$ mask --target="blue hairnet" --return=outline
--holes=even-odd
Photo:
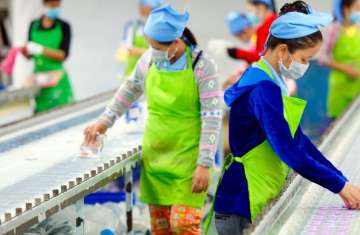
[[[315,12],[308,14],[297,12],[290,12],[278,17],[273,23],[270,29],[270,34],[275,37],[281,39],[292,39],[304,37],[319,31],[322,27],[326,27],[328,25],[332,22],[333,18],[330,14],[325,13]]]
[[[252,0],[253,5],[254,4],[258,3],[262,3],[266,5],[266,7],[267,5],[269,9],[274,10],[275,6],[273,5],[273,1],[271,0]]]
[[[237,34],[242,32],[246,29],[250,27],[251,27],[251,22],[249,18],[245,15],[235,11],[233,12],[232,12],[228,15],[227,20],[229,29],[232,34]]]
[[[187,23],[189,19],[189,14],[190,13],[186,12],[182,14],[178,12],[169,5],[167,5],[156,9],[152,11],[145,25],[144,31],[145,35],[156,41],[161,42],[170,42],[176,39],[181,37],[183,33]]]
[[[163,0],[139,0],[139,4],[142,5],[151,7],[153,9],[157,8],[161,6],[163,2]]]

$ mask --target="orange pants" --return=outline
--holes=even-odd
[[[201,221],[201,209],[194,208],[187,206],[176,205],[170,206],[149,205],[151,221],[152,233],[155,235],[201,235],[201,231],[200,227]]]

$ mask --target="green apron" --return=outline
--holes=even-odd
[[[139,32],[138,27],[137,25],[134,27],[133,46],[137,48],[142,48],[147,49],[148,47],[148,43],[143,33],[144,32]],[[133,71],[135,68],[140,56],[129,56],[127,60],[127,66],[125,72],[125,76],[130,76]]]
[[[248,187],[250,208],[251,222],[253,222],[266,206],[269,201],[277,197],[280,193],[285,183],[289,170],[288,166],[284,163],[281,160],[273,150],[270,144],[266,140],[241,157],[230,155],[226,158],[223,168],[222,176],[228,168],[233,164],[243,164]],[[306,101],[294,97],[284,96],[283,95],[284,117],[288,123],[292,136],[294,136],[299,126],[306,105]],[[204,229],[206,234],[209,228],[214,212],[212,208],[205,223]],[[272,75],[268,67],[260,60],[257,65],[269,75],[273,79]],[[219,181],[221,183],[221,177]]]
[[[201,127],[199,93],[192,67],[192,60],[190,51],[187,49],[187,58],[188,64],[187,69],[180,71],[172,72],[159,70],[155,64],[152,64],[145,79],[145,88],[147,99],[149,117],[146,124],[143,142],[142,164],[140,184],[140,199],[146,203],[158,205],[185,205],[200,209],[203,205],[207,193],[202,193],[198,194],[192,193],[192,177],[197,165]]]
[[[40,92],[36,97],[36,112],[46,111],[59,106],[71,103],[73,102],[73,93],[71,85],[67,74],[63,67],[63,62],[54,60],[46,57],[42,55],[33,56],[35,63],[34,73],[46,72],[53,71],[63,71],[64,73],[63,77],[59,81],[57,85],[52,87],[46,88],[42,88]],[[56,22],[55,27],[49,30],[38,30],[42,21],[38,20],[33,25],[31,29],[31,37],[32,41],[42,45],[45,47],[53,49],[59,49],[63,37],[60,23]]]
[[[333,69],[330,75],[329,85],[328,106],[328,113],[329,117],[336,118],[340,116],[346,109],[352,101],[356,98],[360,91],[360,77],[356,79],[352,79],[345,74],[337,70]],[[360,32],[359,28],[354,28],[353,33],[347,33],[346,29],[342,28],[338,38],[333,51],[333,59],[338,62],[350,65],[359,70],[360,70]]]

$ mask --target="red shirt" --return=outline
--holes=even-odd
[[[264,20],[262,24],[260,25],[259,26],[256,32],[257,40],[256,46],[256,50],[254,51],[242,50],[244,49],[237,48],[236,51],[235,55],[237,59],[241,59],[244,60],[250,64],[259,60],[260,58],[260,54],[264,49],[265,44],[269,34],[270,28],[272,24],[276,19],[278,15],[274,13]]]

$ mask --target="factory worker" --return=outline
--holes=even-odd
[[[327,160],[303,133],[299,124],[307,101],[288,96],[288,90],[284,83],[283,77],[287,77],[295,80],[301,78],[309,67],[309,61],[320,49],[322,38],[320,28],[326,26],[333,20],[329,14],[314,12],[304,1],[297,1],[290,4],[285,4],[281,10],[280,17],[271,25],[270,36],[266,44],[267,52],[258,62],[253,64],[244,74],[240,80],[225,92],[225,102],[230,108],[230,133],[229,138],[232,154],[226,158],[222,177],[218,185],[214,206],[216,227],[220,235],[224,234],[242,234],[243,229],[253,222],[268,203],[279,195],[284,186],[290,168],[309,180],[339,195],[347,207],[353,209],[360,209],[360,189],[350,184],[345,176]]]
[[[328,107],[328,116],[332,119],[338,118],[347,108],[351,103],[360,93],[360,0],[334,0],[334,9],[336,20],[329,26],[325,36],[324,42],[319,54],[319,62],[324,65],[332,69],[329,80]]]
[[[50,109],[72,103],[74,100],[72,87],[67,73],[63,65],[70,52],[71,34],[71,28],[69,24],[61,19],[60,20],[61,8],[61,0],[43,0],[44,9],[44,13],[40,18],[33,21],[32,22],[29,29],[28,42],[26,46],[26,54],[35,62],[34,71],[34,75],[32,78],[32,82],[36,82],[41,88],[40,92],[36,97],[36,112],[41,112],[50,110]]]
[[[135,68],[137,63],[141,56],[145,53],[149,46],[144,33],[144,29],[146,20],[150,14],[152,10],[153,10],[161,6],[163,1],[161,0],[138,0],[138,6],[139,18],[126,23],[123,35],[122,43],[119,49],[117,50],[116,57],[120,63],[125,63],[126,65],[124,70],[121,75],[121,79],[126,79],[131,75]],[[127,112],[125,114],[125,119],[128,126],[132,126],[139,127],[139,120],[144,114],[140,105],[139,102],[134,102]],[[133,129],[137,130],[138,128]]]
[[[229,30],[232,35],[241,41],[249,46],[248,51],[252,50],[255,51],[256,38],[255,35],[256,28],[254,23],[248,15],[233,11],[228,15],[227,20]],[[235,70],[226,80],[223,84],[223,89],[227,88],[234,84],[239,78],[240,76],[249,65],[245,63]]]
[[[243,60],[250,64],[257,61],[260,57],[261,52],[263,52],[265,43],[268,37],[270,27],[272,23],[277,17],[275,4],[274,0],[250,0],[249,2],[254,6],[255,12],[255,16],[254,14],[255,20],[251,19],[252,22],[257,25],[256,28],[256,46],[255,50],[251,50],[239,48],[231,47],[227,49],[228,55],[233,58]]]
[[[233,11],[233,12],[229,13],[227,20],[228,26],[230,33],[238,39],[244,42],[250,42],[256,30],[254,23],[248,15]]]
[[[221,89],[218,82],[216,66],[212,60],[198,48],[195,37],[186,26],[189,19],[189,13],[181,13],[167,5],[153,10],[147,21],[144,29],[150,48],[140,59],[133,74],[121,87],[115,95],[113,100],[96,123],[85,129],[85,141],[91,145],[96,139],[97,134],[105,133],[133,102],[145,92],[148,104],[148,111],[149,115],[144,133],[141,169],[140,190],[140,199],[144,202],[149,204],[153,234],[200,234],[201,210],[203,206],[209,182],[209,170],[212,166],[214,157],[216,151],[222,116],[221,107]]]
[[[123,41],[124,43],[117,53],[120,61],[123,62],[121,58],[124,50],[126,50],[127,57],[125,57],[126,61],[126,67],[124,73],[125,77],[130,76],[136,66],[137,62],[142,55],[148,48],[149,46],[144,34],[144,28],[146,20],[150,14],[152,10],[153,10],[161,6],[163,0],[138,0],[138,9],[140,17],[138,19],[130,21],[125,26],[123,37]]]

